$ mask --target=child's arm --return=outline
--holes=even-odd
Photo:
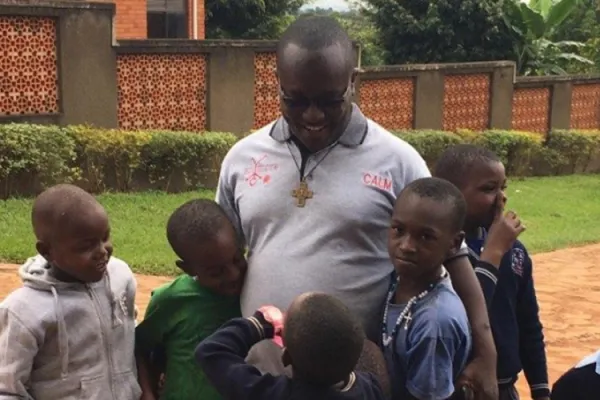
[[[136,328],[136,340],[135,349],[136,361],[138,369],[138,379],[142,392],[142,400],[153,400],[157,397],[158,378],[157,369],[151,360],[150,355],[163,340],[164,333],[168,328],[168,321],[167,317],[160,306],[161,301],[160,296],[152,294],[144,319]]]
[[[498,279],[499,272],[497,267],[489,262],[479,259],[475,264],[475,272],[480,285],[482,289],[488,311],[491,307]]]
[[[532,263],[527,251],[520,247],[514,247],[513,252],[513,271],[522,271],[522,283],[519,291],[516,309],[520,334],[520,356],[526,378],[529,384],[533,400],[548,399],[550,395],[543,329],[539,316],[539,308],[535,291],[532,273]]]
[[[466,255],[444,263],[450,275],[454,289],[462,301],[467,312],[472,329],[473,343],[473,359],[465,369],[460,379],[462,384],[468,384],[474,387],[478,400],[497,400],[497,389],[496,366],[497,354],[492,335],[484,296],[472,266]]]
[[[279,398],[286,389],[287,377],[275,377],[269,374],[262,375],[259,370],[245,362],[245,358],[253,345],[265,339],[273,338],[275,330],[272,324],[265,319],[260,311],[248,318],[236,318],[226,323],[218,330],[199,344],[195,353],[196,358],[211,383],[224,398],[240,400],[249,399],[272,399]]]
[[[154,370],[151,362],[149,358],[146,354],[136,353],[136,360],[138,371],[138,379],[142,392],[141,400],[156,400],[157,394],[158,374]]]
[[[20,398],[25,399],[29,397],[25,386],[29,379],[35,356],[38,350],[38,341],[30,330],[23,324],[19,318],[8,309],[0,307],[0,400],[12,400]]]
[[[391,398],[391,387],[385,359],[381,350],[376,344],[369,340],[365,340],[362,352],[356,366],[356,371],[370,373],[374,376],[381,387],[385,399]]]
[[[502,207],[498,207],[494,220],[489,230],[480,258],[475,268],[476,273],[484,293],[488,310],[492,302],[498,278],[500,265],[505,254],[511,250],[516,238],[526,229],[515,212],[510,211],[504,214]]]

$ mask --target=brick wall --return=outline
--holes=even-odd
[[[116,3],[115,30],[117,39],[147,39],[147,0],[95,0],[99,2]],[[201,40],[205,39],[205,0],[196,0],[197,29],[197,39]],[[193,39],[194,30],[193,27],[193,13],[194,9],[193,0],[187,0],[188,4],[188,38]]]
[[[146,0],[113,0],[116,5],[115,27],[116,37],[119,39],[145,39],[147,36],[147,13]],[[114,2],[112,1],[108,0],[105,2]]]
[[[205,130],[206,118],[206,60],[204,54],[119,54],[117,60],[118,108],[119,127],[126,129],[163,129],[186,130],[200,132]]]
[[[275,74],[276,60],[275,52],[257,52],[254,58],[254,123],[253,128],[257,129],[276,119],[279,115],[280,111],[279,104],[279,94],[278,81]]]
[[[57,53],[56,42],[57,33],[56,20],[52,18],[36,17],[0,16],[0,50],[0,72],[0,116],[55,114],[59,112],[59,99]]]
[[[197,12],[197,37],[196,39],[200,40],[205,39],[205,0],[197,0]],[[193,11],[194,7],[193,4],[193,0],[188,0],[188,20],[189,38],[194,38],[193,33]]]
[[[537,88],[515,88],[513,96],[512,111],[512,128],[517,130],[541,133],[546,133],[550,126],[551,89],[547,87],[539,87]]]

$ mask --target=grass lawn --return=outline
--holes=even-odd
[[[570,246],[596,242],[600,242],[600,175],[586,175],[545,178],[533,178],[510,182],[508,190],[509,208],[518,212],[528,229],[521,237],[531,252],[542,252]],[[166,221],[173,210],[187,200],[198,197],[212,198],[215,194],[209,190],[179,194],[151,193],[127,194],[106,194],[99,196],[99,200],[107,209],[111,219],[115,255],[127,261],[136,272],[154,274],[177,274],[174,264],[175,257],[168,245],[165,234]],[[35,252],[30,223],[31,200],[15,199],[0,202],[0,260],[19,263]]]

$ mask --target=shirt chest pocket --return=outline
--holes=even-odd
[[[140,398],[142,393],[134,373],[129,372],[115,375],[113,385],[109,382],[107,377],[103,376],[91,378],[68,377],[63,379],[39,383],[32,385],[32,396],[37,400],[114,400],[136,400]]]
[[[75,376],[69,376],[66,378],[32,384],[31,393],[36,400],[56,399],[67,400],[100,399],[110,397],[110,389],[107,385],[107,381],[104,377],[88,378],[82,378]]]

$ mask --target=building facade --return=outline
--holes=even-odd
[[[205,38],[205,0],[111,0],[116,3],[115,31],[117,39],[196,39],[201,40]]]

